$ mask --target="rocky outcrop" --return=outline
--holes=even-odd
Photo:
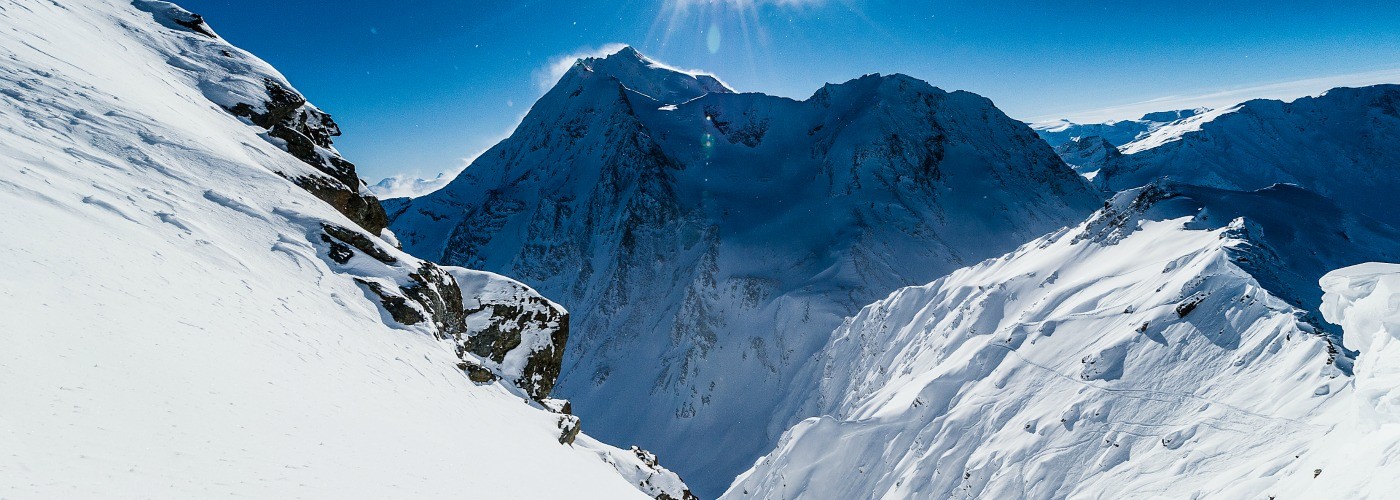
[[[559,375],[569,331],[569,315],[562,307],[546,299],[525,285],[495,274],[458,268],[447,268],[461,287],[460,295],[465,299],[463,312],[469,333],[461,348],[484,359],[494,373],[514,383],[537,401],[544,401],[552,390]],[[567,414],[568,403],[564,402],[557,411]]]
[[[258,104],[243,102],[225,108],[231,113],[267,130],[267,136],[281,140],[281,147],[303,162],[329,177],[309,176],[292,176],[279,172],[332,206],[372,234],[378,234],[387,225],[388,219],[377,198],[365,190],[353,164],[340,156],[332,147],[332,138],[340,135],[339,127],[329,115],[309,105],[304,97],[269,77],[263,81],[267,99]]]
[[[340,129],[331,116],[312,105],[269,67],[224,42],[200,16],[167,2],[155,0],[134,0],[134,6],[151,14],[156,22],[168,28],[195,34],[193,38],[185,40],[183,53],[169,61],[175,67],[192,71],[192,76],[200,80],[200,88],[208,99],[227,111],[265,130],[263,137],[311,167],[308,171],[293,172],[277,170],[278,174],[292,181],[334,207],[348,218],[374,235],[379,235],[389,222],[385,211],[359,178],[353,164],[341,157],[332,144],[332,138],[340,135]]]
[[[365,189],[352,163],[339,156],[331,141],[342,133],[330,115],[316,108],[272,70],[223,42],[202,17],[161,1],[139,0],[134,4],[167,28],[197,34],[185,40],[182,56],[171,63],[183,69],[207,65],[202,71],[194,73],[206,98],[228,112],[265,131],[262,136],[311,168],[294,172],[280,166],[275,171],[338,210],[361,228],[356,229],[324,221],[305,221],[309,227],[320,227],[310,239],[322,245],[324,258],[336,269],[352,276],[392,321],[408,328],[420,328],[455,344],[463,371],[477,384],[508,380],[537,401],[547,398],[558,376],[568,332],[568,312],[526,287],[502,276],[442,266],[408,256],[383,239],[388,218],[381,203]],[[457,277],[465,278],[473,287],[464,292]]]
[[[476,383],[490,383],[505,379],[550,410],[568,414],[568,403],[547,399],[559,375],[568,334],[568,312],[521,283],[496,274],[440,265],[410,257],[359,230],[322,222],[320,234],[313,238],[325,244],[324,256],[341,270],[356,275],[356,279],[394,321],[406,327],[426,329],[438,338],[453,342],[461,361],[458,366]]]

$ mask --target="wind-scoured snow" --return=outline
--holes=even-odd
[[[59,0],[0,3],[0,206],[6,207],[0,297],[6,322],[0,365],[0,498],[61,498],[345,497],[350,498],[624,498],[683,494],[684,484],[646,455],[607,446],[583,435],[564,445],[573,417],[547,411],[508,382],[473,384],[458,365],[474,355],[460,352],[429,321],[407,326],[395,320],[367,284],[404,285],[411,273],[435,268],[354,227],[355,222],[288,179],[321,174],[264,129],[234,116],[227,107],[261,102],[269,80],[288,90],[285,80],[261,60],[223,42],[203,21],[169,3],[151,1]],[[447,268],[460,276],[482,278],[467,300],[500,302],[529,290],[504,278]]]
[[[774,442],[782,430],[803,416],[790,398],[814,388],[809,359],[846,315],[902,286],[926,282],[957,267],[1009,251],[1022,242],[1082,219],[1100,200],[1028,127],[1003,115],[988,99],[966,92],[947,92],[905,75],[872,75],[824,87],[804,102],[754,93],[734,94],[692,74],[667,71],[628,48],[606,58],[581,60],[536,104],[513,135],[481,156],[446,188],[424,197],[389,204],[393,229],[409,252],[448,263],[495,271],[521,279],[571,310],[573,322],[558,394],[571,400],[595,436],[654,450],[702,494],[716,494]]]
[[[1397,489],[1396,428],[1358,425],[1352,415],[1359,402],[1384,409],[1394,386],[1386,350],[1394,341],[1376,325],[1393,320],[1395,307],[1389,298],[1393,268],[1359,267],[1321,279],[1329,294],[1322,311],[1346,330],[1347,346],[1363,351],[1351,378],[1352,362],[1313,312],[1273,292],[1309,297],[1305,307],[1316,307],[1322,269],[1393,256],[1400,241],[1393,230],[1325,207],[1331,202],[1296,188],[1280,187],[1251,194],[1162,183],[1122,193],[1086,223],[1034,240],[1012,253],[955,272],[928,285],[903,289],[869,306],[843,324],[818,356],[824,364],[820,391],[810,397],[815,416],[791,428],[773,451],[733,483],[724,498],[1371,498]]]

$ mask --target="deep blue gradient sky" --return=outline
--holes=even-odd
[[[370,181],[396,174],[427,176],[460,168],[461,161],[504,137],[548,84],[550,63],[620,41],[672,66],[709,70],[737,89],[804,98],[826,82],[839,82],[868,73],[905,72],[949,90],[964,89],[989,97],[1011,116],[1026,120],[1070,117],[1088,120],[1135,117],[1144,111],[1311,93],[1331,85],[1400,81],[1400,1],[1224,1],[1184,0],[1145,2],[1094,0],[1039,1],[741,0],[598,1],[592,0],[514,2],[445,0],[177,0],[182,6],[202,14],[221,35],[275,65],[316,104],[334,115],[346,133],[336,144]]]

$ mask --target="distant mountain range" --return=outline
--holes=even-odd
[[[1400,189],[1400,85],[1342,88],[1291,102],[1256,100],[1225,108],[1172,111],[1106,124],[1020,123],[975,93],[943,90],[908,75],[870,75],[822,87],[803,100],[734,91],[713,75],[672,69],[631,49],[577,61],[531,109],[515,132],[453,176],[366,184],[333,143],[341,128],[265,62],[227,43],[202,17],[161,0],[57,0],[0,5],[0,202],[8,210],[0,301],[6,312],[6,349],[0,349],[0,497],[656,498],[1388,498],[1400,491],[1400,264],[1400,217],[1389,197]]]

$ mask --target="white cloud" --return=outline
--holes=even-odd
[[[1336,87],[1355,87],[1389,83],[1400,83],[1400,68],[1279,82],[1218,91],[1203,94],[1166,96],[1138,102],[1083,111],[1061,116],[1040,116],[1035,121],[1049,121],[1063,118],[1078,123],[1091,123],[1138,118],[1149,112],[1196,108],[1200,107],[1213,108],[1227,107],[1252,99],[1267,99],[1292,100],[1302,97],[1317,95]]]
[[[462,158],[457,167],[438,173],[431,178],[423,178],[420,172],[404,173],[385,178],[374,184],[368,186],[368,190],[380,199],[385,199],[405,197],[414,198],[424,196],[444,187],[491,148],[508,138],[523,121],[525,114],[520,114],[504,131],[493,137],[486,138],[474,152]]]
[[[416,198],[433,192],[444,186],[457,176],[459,172],[453,173],[441,173],[432,179],[422,179],[400,174],[383,179],[375,184],[368,186],[368,190],[380,199],[403,198]]]
[[[551,58],[546,65],[536,70],[533,76],[537,87],[543,91],[553,87],[558,81],[573,65],[578,59],[594,57],[604,57],[615,53],[625,48],[627,44],[617,43],[609,43],[600,47],[592,48],[582,48],[578,50]]]

